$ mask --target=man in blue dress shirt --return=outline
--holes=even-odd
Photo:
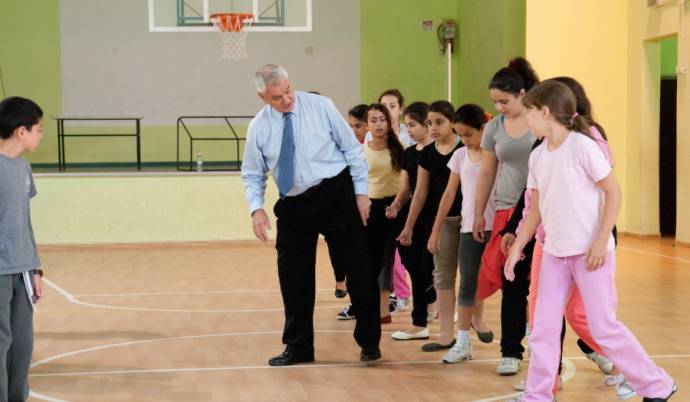
[[[357,318],[354,337],[361,348],[360,360],[371,361],[381,358],[379,346],[381,331],[376,274],[369,266],[364,228],[369,214],[367,165],[362,148],[351,129],[330,99],[323,96],[294,90],[283,67],[268,63],[256,72],[256,85],[258,94],[265,104],[249,124],[241,172],[251,213],[253,230],[256,237],[264,242],[268,240],[267,230],[272,229],[263,204],[268,171],[272,173],[281,197],[273,208],[277,220],[277,236],[278,272],[285,311],[285,324],[282,341],[286,346],[284,352],[268,361],[271,366],[283,366],[314,361],[313,315],[315,296],[315,263],[318,234],[324,234],[333,264],[341,267],[347,276],[347,285]]]

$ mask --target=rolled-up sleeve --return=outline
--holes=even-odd
[[[354,133],[349,125],[338,111],[333,102],[329,99],[325,107],[325,111],[331,127],[333,138],[342,152],[349,167],[353,182],[355,194],[360,195],[368,195],[368,165],[364,155],[362,145],[358,142]]]
[[[260,127],[255,121],[249,124],[241,171],[241,175],[244,185],[246,198],[249,204],[250,214],[255,211],[264,207],[264,198],[266,186],[268,167],[265,161],[259,144],[257,131]]]

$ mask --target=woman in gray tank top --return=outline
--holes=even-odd
[[[500,233],[510,217],[526,185],[529,156],[534,140],[528,128],[525,116],[526,110],[520,101],[526,92],[539,81],[529,62],[522,58],[512,59],[509,66],[498,71],[492,79],[489,87],[491,96],[499,115],[486,124],[481,145],[484,152],[477,187],[475,205],[475,222],[473,226],[473,235],[477,241],[488,241],[482,259],[477,298],[481,301],[502,288],[501,324],[502,330],[501,348],[502,358],[496,371],[501,375],[515,375],[519,370],[524,351],[521,340],[525,337],[527,298],[529,287],[529,277],[531,249],[524,251],[528,257],[516,266],[516,280],[511,282],[504,278],[502,270],[506,257],[500,250]],[[484,213],[492,188],[497,209],[490,239],[484,239]]]

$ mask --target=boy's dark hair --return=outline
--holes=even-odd
[[[393,89],[389,89],[381,93],[381,94],[378,99],[378,103],[381,103],[381,99],[385,96],[394,96],[397,98],[400,109],[404,107],[404,98],[400,91],[396,88]]]
[[[361,121],[366,121],[366,115],[369,107],[365,104],[360,104],[353,107],[348,111],[348,115],[353,117]]]
[[[529,62],[521,57],[511,59],[508,66],[501,69],[494,75],[490,82],[489,89],[497,89],[504,92],[517,96],[523,88],[525,92],[532,88],[535,84],[539,83],[539,78]]]
[[[479,106],[475,104],[465,104],[458,109],[453,116],[452,123],[454,124],[458,123],[467,125],[476,129],[480,130],[483,125],[487,122],[487,115],[483,109]]]
[[[43,116],[43,111],[36,103],[29,99],[18,97],[8,97],[0,102],[0,138],[7,139],[11,137],[17,128],[24,127],[29,130],[38,123]]]

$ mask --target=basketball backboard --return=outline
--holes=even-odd
[[[290,32],[288,31],[303,32],[312,30],[312,0],[148,0],[149,32],[206,32],[217,31],[209,21],[209,16],[215,13],[250,13],[256,16],[253,26],[248,30],[252,32]]]

